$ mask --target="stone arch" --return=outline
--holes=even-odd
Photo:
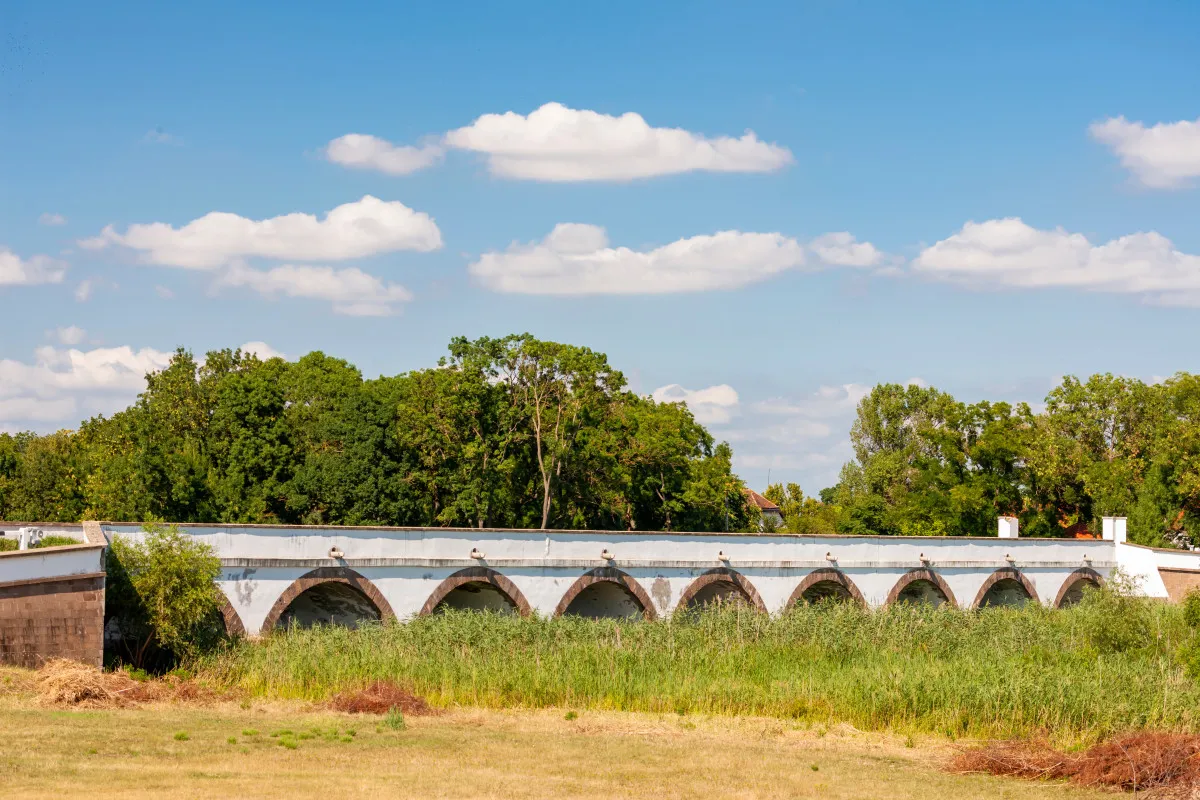
[[[340,567],[322,567],[310,571],[295,580],[276,600],[263,623],[262,632],[266,633],[274,629],[293,601],[308,591],[325,584],[339,584],[357,592],[368,600],[379,614],[379,618],[384,621],[395,619],[395,615],[389,603],[373,583],[351,568]]]
[[[502,574],[489,568],[476,566],[463,569],[452,574],[442,581],[426,601],[420,612],[421,615],[431,614],[453,591],[473,586],[487,587],[501,593],[520,616],[529,616],[532,612],[532,608],[519,588]]]
[[[613,585],[633,599],[641,608],[646,620],[656,620],[657,613],[650,597],[635,579],[615,567],[601,567],[589,571],[574,582],[561,599],[554,613],[556,617],[564,614],[575,600],[583,593],[602,584]]]
[[[864,607],[868,604],[858,588],[850,578],[840,570],[835,568],[819,568],[807,574],[790,596],[785,607],[790,608],[803,600],[808,600],[806,594],[810,595],[815,591],[828,588],[830,592],[822,592],[823,596],[842,595]]]
[[[726,567],[721,567],[708,570],[692,581],[682,594],[676,606],[677,609],[686,609],[693,603],[702,604],[708,600],[711,595],[726,596],[731,593],[739,596],[758,610],[765,613],[767,609],[758,592],[748,579],[737,571]],[[731,588],[722,595],[720,591],[722,586]]]
[[[1077,594],[1081,594],[1082,588],[1081,584],[1090,584],[1096,588],[1101,588],[1104,584],[1104,580],[1100,574],[1091,568],[1084,567],[1075,570],[1067,576],[1055,598],[1054,607],[1059,608],[1075,604],[1079,599]],[[1079,592],[1074,591],[1079,588]]]
[[[220,609],[220,614],[223,621],[226,635],[230,638],[237,638],[244,637],[246,633],[245,627],[238,613],[230,601],[227,596],[223,596],[223,604]]]
[[[945,603],[956,608],[957,602],[952,591],[941,576],[929,568],[917,568],[909,571],[901,576],[887,596],[886,605],[891,605],[901,600],[901,597],[909,587],[922,582],[931,585],[942,597]]]
[[[1025,575],[1015,568],[1011,567],[1004,567],[996,570],[986,579],[977,593],[972,604],[971,608],[975,609],[982,608],[990,593],[1003,591],[1007,589],[1012,590],[1019,588],[1025,596],[1026,600],[1037,602],[1038,595],[1035,588]],[[988,605],[1010,605],[1010,603],[989,602]]]

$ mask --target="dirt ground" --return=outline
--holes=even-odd
[[[239,797],[295,798],[336,796],[458,798],[762,798],[942,798],[946,800],[1114,797],[1112,793],[1083,791],[1059,784],[948,774],[942,768],[959,749],[953,743],[861,733],[845,726],[805,728],[765,719],[661,716],[590,712],[453,710],[430,716],[395,718],[334,712],[303,703],[170,700],[113,708],[83,708],[49,705],[35,694],[30,673],[0,670],[0,781],[3,797]]]

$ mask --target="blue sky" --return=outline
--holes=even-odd
[[[811,492],[836,480],[856,399],[876,382],[919,379],[967,399],[1041,400],[1060,375],[1110,371],[1149,379],[1196,369],[1200,328],[1200,5],[1173,3],[784,3],[430,4],[179,4],[15,2],[0,9],[0,429],[50,430],[125,405],[136,393],[141,371],[181,344],[197,352],[256,341],[292,358],[317,348],[352,361],[370,376],[432,365],[451,337],[526,331],[603,350],[639,392],[684,398],[738,454],[737,469],[753,485],[792,479]],[[321,223],[330,210],[349,204],[350,229]],[[299,227],[259,222],[295,212],[313,216]],[[210,225],[181,230],[214,211],[231,214]],[[645,122],[636,130],[616,124],[631,111]],[[348,133],[374,137],[334,148]]]

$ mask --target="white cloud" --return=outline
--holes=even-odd
[[[60,226],[65,225],[67,221],[65,217],[60,214],[55,213],[45,212],[40,215],[38,219],[39,224],[46,226]]]
[[[341,205],[328,212],[323,219],[304,213],[293,213],[259,221],[226,212],[211,212],[178,229],[166,223],[134,224],[121,235],[110,225],[99,236],[81,241],[80,245],[89,249],[100,249],[117,244],[141,252],[141,259],[148,263],[196,269],[214,269],[251,257],[306,261],[343,260],[402,250],[431,251],[442,247],[440,231],[430,215],[415,211],[396,201],[385,201],[368,195],[357,201]]]
[[[885,254],[868,242],[859,242],[849,232],[836,232],[822,235],[810,242],[809,249],[823,262],[831,266],[858,267],[869,267],[881,265],[885,260]]]
[[[1200,257],[1176,251],[1170,240],[1155,232],[1135,233],[1095,246],[1083,235],[1062,230],[1037,230],[1014,217],[977,223],[969,222],[957,233],[923,250],[911,266],[918,273],[961,284],[1024,287],[1073,287],[1106,292],[1139,294],[1156,303],[1200,306]]]
[[[383,316],[397,313],[400,305],[412,300],[412,294],[402,285],[391,283],[385,284],[377,278],[367,274],[356,268],[334,269],[330,267],[285,265],[266,270],[258,270],[236,265],[221,273],[215,282],[215,288],[236,287],[248,288],[263,295],[323,300],[331,302],[335,313],[353,316]]]
[[[729,385],[723,384],[695,390],[688,390],[678,384],[671,384],[654,390],[651,395],[654,401],[660,403],[685,403],[697,421],[704,425],[723,424],[729,423],[737,412],[739,401],[738,393]]]
[[[794,162],[789,149],[760,140],[749,130],[739,137],[722,136],[711,138],[684,129],[651,127],[639,114],[630,112],[617,116],[570,108],[551,101],[525,116],[514,112],[482,115],[469,125],[443,134],[440,141],[416,147],[398,146],[373,136],[350,134],[334,140],[325,148],[328,159],[351,167],[372,168],[391,174],[406,174],[436,162],[447,147],[485,155],[491,173],[500,177],[546,181],[619,181],[696,171],[758,173],[777,171]]]
[[[286,359],[286,355],[277,350],[265,342],[259,341],[253,341],[243,344],[240,348],[243,353],[249,353],[253,354],[260,360],[265,361],[276,357]]]
[[[68,266],[63,262],[43,255],[35,255],[27,259],[23,259],[9,249],[0,247],[0,287],[16,285],[30,285],[62,282]]]
[[[804,264],[804,247],[779,233],[744,233],[733,230],[688,238],[648,251],[609,247],[604,228],[582,224],[559,224],[542,242],[512,245],[504,252],[487,252],[469,266],[469,273],[485,287],[501,292],[558,295],[613,294],[653,294],[735,288],[756,282]]]
[[[390,175],[406,175],[430,166],[441,160],[444,150],[439,144],[429,144],[421,146],[398,146],[374,136],[361,134],[347,134],[331,141],[325,148],[325,155],[329,161],[351,168],[376,170]]]
[[[48,346],[35,349],[32,361],[24,362],[12,359],[0,359],[0,431],[15,431],[31,429],[42,431],[77,427],[81,421],[97,414],[110,414],[128,407],[145,388],[145,374],[166,368],[174,354],[149,348],[134,349],[126,346],[86,350]],[[261,360],[282,354],[264,342],[249,342],[240,346],[242,351],[255,353]]]
[[[1147,128],[1142,122],[1131,122],[1121,116],[1092,124],[1089,129],[1090,136],[1109,147],[1120,159],[1123,166],[1130,170],[1143,185],[1153,188],[1166,189],[1187,186],[1194,179],[1200,177],[1200,120],[1159,123]]]
[[[93,289],[92,281],[88,280],[84,280],[79,283],[75,290],[74,295],[77,302],[86,302],[91,296]]]
[[[12,430],[30,427],[74,427],[83,419],[97,413],[109,413],[127,406],[144,387],[144,377],[147,372],[161,369],[169,363],[171,354],[146,347],[136,351],[128,346],[87,350],[47,347],[37,348],[32,363],[0,358],[0,428]]]
[[[161,298],[167,300],[173,299],[175,296],[174,290],[162,285],[156,285],[154,288],[156,294]]]
[[[754,410],[770,416],[790,416],[808,418],[823,418],[844,416],[855,412],[860,401],[870,393],[872,387],[854,382],[840,385],[823,385],[809,395],[798,400],[783,398],[773,398],[753,404]]]
[[[74,325],[66,327],[58,327],[55,331],[55,338],[62,344],[70,346],[74,346],[82,343],[86,337],[86,330]]]

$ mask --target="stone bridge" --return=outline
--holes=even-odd
[[[220,586],[228,601],[224,610],[228,630],[255,636],[279,626],[320,622],[354,625],[363,620],[412,617],[446,607],[489,609],[525,614],[656,618],[716,600],[741,602],[759,611],[777,613],[795,603],[833,597],[874,607],[899,602],[927,602],[967,608],[1035,602],[1058,607],[1078,600],[1085,586],[1101,584],[1117,566],[1133,578],[1146,596],[1175,599],[1200,582],[1200,553],[1151,549],[1125,543],[1125,518],[1105,518],[1103,540],[1019,538],[1015,518],[1000,518],[998,537],[873,537],[639,532],[181,524],[181,530],[212,546],[222,562]],[[91,538],[142,537],[139,524],[83,523]]]

